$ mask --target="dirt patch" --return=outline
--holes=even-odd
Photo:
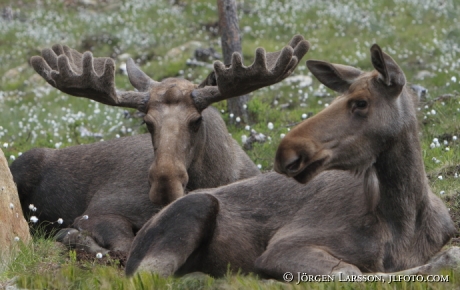
[[[459,233],[460,225],[460,191],[456,191],[456,193],[452,195],[446,196],[442,198],[446,205],[449,209],[449,212],[456,228],[457,229],[457,233],[456,234],[449,243],[450,246],[460,246],[460,231]]]
[[[116,267],[124,270],[126,264],[127,258],[127,254],[119,252],[111,252],[105,255],[100,258],[96,257],[96,254],[90,253],[80,250],[75,250],[76,254],[76,258],[77,262],[81,262],[82,265],[86,264],[86,262],[99,265]]]

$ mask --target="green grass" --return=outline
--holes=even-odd
[[[59,148],[146,132],[140,120],[123,118],[125,109],[108,107],[88,100],[68,96],[47,85],[28,64],[29,58],[55,43],[64,43],[81,51],[91,49],[95,56],[112,56],[121,65],[119,56],[127,53],[136,60],[147,74],[158,80],[166,77],[181,76],[199,84],[210,71],[202,67],[188,67],[185,61],[193,56],[193,49],[185,47],[188,42],[197,41],[205,47],[213,47],[220,52],[220,37],[210,29],[217,21],[217,5],[212,0],[174,1],[179,4],[170,6],[171,1],[123,0],[95,1],[96,5],[83,5],[84,1],[20,0],[1,1],[0,10],[10,5],[13,12],[13,20],[0,19],[0,145],[10,163],[23,152],[35,147]],[[329,1],[317,0],[265,1],[238,1],[245,64],[251,64],[256,47],[262,46],[269,51],[280,49],[295,34],[300,33],[312,43],[310,51],[296,70],[295,75],[311,75],[305,65],[305,59],[318,59],[355,66],[370,71],[369,47],[376,42],[396,60],[405,72],[408,81],[428,88],[428,100],[420,106],[420,122],[424,161],[432,190],[445,198],[456,224],[460,224],[460,182],[456,175],[460,174],[459,139],[453,141],[453,136],[460,137],[460,46],[460,4],[455,0],[437,1],[397,0]],[[207,277],[161,278],[147,273],[128,280],[116,265],[77,261],[49,240],[36,237],[31,245],[22,247],[16,258],[0,276],[0,286],[15,277],[19,288],[44,289],[141,289],[160,288],[183,289],[202,288],[261,289],[309,288],[330,289],[394,289],[449,289],[453,283],[401,283],[392,285],[376,283],[304,283],[298,286],[262,281],[253,276],[229,275],[221,279]],[[270,137],[266,143],[256,145],[246,153],[265,170],[272,170],[274,153],[282,135],[303,119],[301,114],[316,114],[337,95],[322,86],[314,78],[312,86],[305,87],[285,82],[254,92],[248,104],[251,119],[248,124],[241,123],[228,126],[232,136],[240,143],[243,135],[249,136],[246,126]],[[127,90],[132,89],[125,75],[116,75],[117,88]],[[80,136],[81,126],[94,133],[100,133],[102,138]],[[223,102],[215,105],[227,122],[230,118]],[[166,57],[173,48],[183,49],[177,57]],[[435,99],[443,94],[451,94],[449,98]],[[270,121],[274,125],[272,131],[266,126]],[[438,138],[439,148],[434,143],[434,138]],[[452,279],[457,280],[454,273],[450,273]]]

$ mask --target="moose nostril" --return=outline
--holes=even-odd
[[[285,168],[287,173],[292,173],[298,171],[298,170],[300,167],[302,160],[301,156],[295,156],[288,162],[286,164]]]

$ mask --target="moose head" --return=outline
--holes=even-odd
[[[208,117],[206,110],[212,103],[246,94],[281,81],[291,74],[309,48],[309,43],[302,36],[297,35],[280,51],[268,53],[262,48],[257,48],[254,63],[247,67],[243,65],[241,54],[233,53],[231,64],[225,65],[217,60],[214,64],[214,70],[199,86],[187,80],[178,78],[168,78],[160,82],[153,80],[137,67],[132,59],[127,60],[127,71],[130,82],[137,91],[119,92],[115,86],[115,63],[110,57],[93,57],[91,52],[81,53],[66,46],[58,45],[42,50],[42,56],[31,57],[31,63],[35,70],[52,86],[70,95],[89,99],[112,106],[134,108],[146,114],[144,120],[151,135],[154,153],[154,161],[148,174],[151,187],[149,195],[151,201],[156,204],[165,205],[184,195],[189,180],[188,169],[198,160],[204,149],[204,144],[209,141],[205,137],[213,134],[213,119]]]

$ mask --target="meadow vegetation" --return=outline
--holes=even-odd
[[[356,1],[290,0],[285,1],[263,0],[239,0],[238,5],[245,65],[251,64],[256,47],[263,47],[268,51],[280,50],[295,34],[301,34],[311,43],[311,48],[293,75],[304,76],[301,81],[288,80],[253,93],[247,107],[251,116],[248,123],[238,122],[228,126],[233,137],[242,144],[252,130],[267,136],[266,143],[255,143],[247,153],[263,171],[272,170],[275,150],[280,140],[293,126],[327,106],[337,95],[312,78],[305,64],[305,59],[316,59],[355,66],[364,70],[371,70],[369,47],[376,42],[396,60],[406,74],[409,83],[420,85],[428,90],[421,103],[419,113],[423,155],[428,176],[433,191],[445,200],[456,223],[460,225],[460,68],[460,5],[456,0],[368,0]],[[217,5],[215,1],[87,0],[3,0],[0,6],[0,145],[10,163],[24,152],[34,147],[62,148],[143,133],[147,130],[131,110],[106,106],[95,102],[66,95],[53,88],[40,78],[28,64],[28,59],[56,43],[63,43],[80,51],[91,50],[95,56],[112,56],[118,67],[122,67],[127,56],[132,57],[145,72],[158,81],[166,77],[183,77],[199,84],[210,71],[209,67],[188,65],[197,46],[211,47],[220,53],[220,39],[217,27]],[[194,288],[267,289],[301,288],[388,289],[396,286],[380,283],[305,283],[298,285],[259,280],[254,276],[229,275],[220,279],[197,275],[167,279],[144,273],[132,279],[125,279],[119,260],[108,258],[79,261],[75,252],[65,251],[53,242],[37,235],[31,245],[20,245],[21,250],[14,261],[0,275],[0,288],[16,284],[19,288],[42,289],[147,289],[157,288],[188,289]],[[398,283],[396,287],[423,289],[448,289],[459,284],[456,272],[450,272],[450,283]],[[116,81],[118,89],[132,89],[123,70],[117,70]],[[225,101],[214,105],[222,112],[223,120],[239,117],[228,114]],[[451,244],[459,243],[456,237]]]

